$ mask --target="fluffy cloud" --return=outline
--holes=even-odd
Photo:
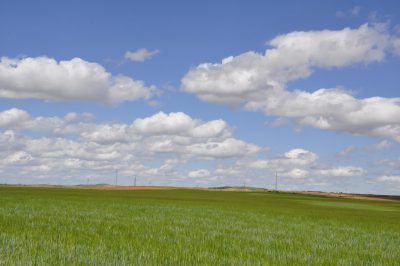
[[[94,182],[112,182],[115,169],[118,169],[122,179],[133,176],[137,175],[148,180],[179,180],[174,182],[186,182],[190,184],[197,182],[213,185],[241,185],[245,177],[247,184],[254,180],[261,180],[261,185],[271,185],[275,171],[279,173],[280,185],[296,183],[299,188],[303,185],[329,181],[331,177],[347,177],[360,176],[366,173],[364,169],[354,166],[327,166],[320,163],[316,153],[300,148],[292,149],[278,156],[265,159],[258,159],[263,149],[257,145],[234,138],[233,133],[228,124],[224,120],[201,121],[182,113],[158,113],[150,117],[138,118],[129,124],[119,123],[95,123],[91,120],[92,115],[85,113],[70,113],[60,117],[35,117],[22,110],[11,109],[0,112],[3,121],[0,125],[0,167],[3,178],[10,180],[16,176],[30,180],[36,178],[49,180],[53,177],[62,178],[56,182],[86,182],[87,177]],[[201,161],[208,166],[203,168],[192,167]]]
[[[78,134],[82,140],[99,143],[111,143],[120,142],[137,141],[142,137],[152,138],[153,144],[157,145],[164,141],[166,136],[168,136],[167,141],[176,144],[192,144],[207,141],[219,142],[232,137],[232,130],[226,122],[220,119],[204,122],[192,118],[186,114],[181,112],[168,114],[161,112],[149,117],[135,119],[132,124],[106,123],[95,124],[91,122],[93,115],[89,113],[78,113],[72,112],[67,114],[63,117],[31,117],[26,111],[15,108],[0,111],[0,128],[18,130],[23,130],[42,132],[46,132],[55,135]],[[234,146],[238,143],[233,142]]]
[[[389,183],[393,183],[400,184],[400,176],[390,175],[382,175],[384,176],[380,176],[377,180],[379,182]]]
[[[178,172],[176,168],[190,160],[196,161],[200,160],[237,158],[249,155],[256,155],[261,148],[253,144],[233,138],[229,125],[224,120],[201,121],[193,118],[183,113],[159,113],[149,117],[136,119],[131,124],[115,123],[95,123],[91,121],[92,115],[85,113],[69,113],[63,117],[33,117],[25,111],[18,109],[11,109],[0,112],[0,144],[0,171],[10,173],[7,175],[31,176],[46,178],[53,176],[69,178],[82,175],[89,176],[93,175],[107,177],[116,168],[120,169],[121,174],[130,175],[137,174],[148,177],[172,175],[182,177],[206,176],[206,172],[201,169],[193,170],[189,175],[184,172]],[[155,161],[165,160],[163,164],[155,167]]]
[[[145,48],[141,48],[134,51],[128,51],[126,52],[124,57],[129,60],[137,62],[142,62],[149,59],[155,55],[159,54],[161,52],[157,49],[158,50],[149,51],[149,50]]]
[[[92,125],[80,122],[88,122],[93,119],[94,115],[90,113],[76,113],[74,112],[66,114],[63,118],[57,117],[31,117],[26,111],[15,108],[4,110],[5,111],[0,111],[0,128],[8,129],[21,130],[27,130],[41,132],[50,132],[53,134],[59,134],[78,133],[92,127],[94,126]],[[76,124],[70,124],[74,122]]]
[[[384,160],[380,160],[376,162],[378,165],[382,165],[386,167],[388,166],[396,169],[400,169],[400,159],[382,159]]]
[[[285,176],[293,178],[304,178],[308,176],[309,174],[309,172],[307,170],[296,168],[293,169],[283,174]]]
[[[3,159],[2,162],[6,164],[23,164],[32,160],[32,156],[24,151],[18,151],[11,154],[10,154]]]
[[[119,75],[115,76],[108,72],[99,64],[85,61],[79,58],[75,58],[59,62],[52,58],[44,57],[11,58],[3,57],[0,60],[0,97],[4,98],[19,99],[39,99],[55,101],[92,101],[107,104],[116,104],[125,101],[132,101],[140,99],[148,99],[158,92],[154,86],[146,87],[143,81],[138,81],[126,76]]]
[[[188,173],[188,177],[193,178],[201,178],[208,177],[210,176],[210,172],[206,169],[199,169],[191,171]]]
[[[256,145],[232,138],[228,138],[220,142],[212,141],[205,143],[200,143],[188,146],[187,149],[190,153],[201,157],[208,158],[224,158],[239,157],[258,153],[261,149]]]
[[[180,112],[176,113],[172,113],[168,115],[160,111],[159,113],[147,118],[141,119],[137,119],[133,124],[134,128],[141,133],[146,134],[158,135],[163,134],[178,134],[183,132],[187,132],[190,129],[194,127],[195,123],[189,116],[184,113]]]
[[[195,93],[203,100],[220,103],[237,104],[243,101],[256,101],[258,96],[265,96],[277,90],[282,91],[282,86],[291,80],[306,77],[310,75],[313,67],[330,68],[347,66],[355,63],[380,61],[384,58],[385,52],[389,45],[390,36],[383,29],[365,24],[355,30],[347,28],[337,31],[328,31],[294,32],[274,38],[269,43],[273,48],[267,49],[263,55],[253,52],[247,52],[238,56],[233,56],[223,59],[221,64],[202,64],[188,72],[182,79],[182,86],[185,91]]]
[[[359,63],[379,62],[383,60],[386,53],[393,50],[398,39],[391,35],[384,25],[371,25],[365,24],[355,29],[346,28],[336,31],[325,30],[321,31],[295,32],[279,36],[268,42],[273,47],[268,49],[264,54],[249,52],[233,57],[224,58],[220,64],[202,64],[191,70],[182,78],[182,87],[184,91],[197,94],[200,99],[210,102],[232,105],[244,104],[245,109],[254,111],[259,110],[269,115],[293,119],[300,125],[364,135],[392,138],[400,142],[400,98],[390,98],[374,97],[363,99],[357,99],[348,91],[337,88],[325,88],[312,92],[296,90],[291,92],[285,88],[288,81],[310,76],[314,68],[337,68]]]
[[[231,136],[231,131],[225,121],[221,120],[215,120],[204,123],[193,119],[186,114],[181,112],[166,114],[164,112],[160,112],[152,116],[141,119],[137,119],[133,122],[132,127],[133,130],[141,134],[152,135],[171,135],[192,137],[199,138],[204,138],[227,137]]]
[[[257,169],[269,169],[274,171],[283,172],[289,172],[294,169],[300,167],[308,167],[314,164],[318,158],[317,154],[303,149],[297,148],[298,149],[293,149],[285,153],[284,156],[276,158],[265,160],[257,160],[250,163],[249,167]]]
[[[15,108],[13,108],[8,110],[2,111],[0,113],[0,127],[4,127],[3,128],[7,127],[14,126],[23,122],[27,121],[30,117],[28,113],[22,110]]]
[[[88,141],[99,143],[110,144],[118,142],[126,142],[130,139],[128,130],[128,126],[123,124],[101,124],[99,125],[93,126],[90,130],[81,132],[80,136],[83,140]]]
[[[346,166],[348,167],[336,167],[325,169],[317,170],[314,172],[318,175],[324,176],[339,177],[359,176],[360,176],[366,172],[361,168],[359,167]]]
[[[239,166],[246,168],[261,170],[267,170],[272,174],[277,171],[281,177],[298,178],[300,179],[309,178],[313,176],[320,177],[347,177],[360,176],[366,173],[364,169],[360,167],[350,166],[327,166],[319,164],[317,154],[304,149],[297,148],[289,151],[280,156],[273,158],[263,160],[247,161],[243,161],[238,163]]]
[[[392,98],[392,99],[377,97],[369,98],[360,100],[353,97],[346,92],[338,89],[322,89],[313,93],[303,92],[292,92],[287,94],[282,101],[282,109],[277,108],[275,109],[265,105],[264,107],[270,110],[272,114],[294,118],[301,125],[307,125],[322,129],[328,129],[336,131],[342,131],[356,134],[392,138],[400,143],[400,98]]]

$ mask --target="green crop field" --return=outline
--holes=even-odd
[[[283,193],[208,191],[182,189],[121,191],[63,188],[4,187],[0,188],[0,265],[400,265],[400,202],[358,200]]]

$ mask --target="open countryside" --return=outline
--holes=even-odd
[[[67,266],[72,265],[131,266],[278,266],[282,265],[343,266],[400,266],[400,2],[372,0],[331,1],[311,0],[205,0],[195,1],[173,0],[84,0],[0,0],[0,266]]]
[[[274,265],[278,264],[285,265],[398,265],[400,258],[400,202],[392,200],[378,201],[340,198],[258,190],[252,191],[222,191],[168,188],[133,190],[113,190],[89,188],[20,187],[1,186],[0,193],[0,265]]]

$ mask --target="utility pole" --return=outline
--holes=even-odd
[[[134,177],[134,190],[136,187],[136,174]]]
[[[278,185],[278,179],[277,170],[275,173],[275,191],[277,191]]]
[[[115,172],[115,184],[117,187],[118,183],[118,169],[116,169]]]

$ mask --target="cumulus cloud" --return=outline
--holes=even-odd
[[[158,49],[151,51],[145,48],[140,48],[135,51],[128,51],[126,52],[124,57],[129,60],[137,62],[142,62],[150,59],[154,56],[160,53],[160,52]]]
[[[132,125],[132,129],[142,134],[151,135],[175,135],[202,138],[211,138],[220,136],[227,137],[231,136],[231,130],[225,121],[221,120],[214,120],[203,123],[197,120],[195,120],[186,114],[181,112],[166,114],[164,112],[160,112],[150,117],[135,120]]]
[[[187,92],[196,94],[200,99],[209,102],[231,105],[238,105],[243,104],[246,110],[255,111],[262,111],[268,115],[292,119],[302,126],[310,126],[322,129],[346,132],[356,134],[391,138],[400,142],[400,98],[390,98],[374,97],[362,99],[355,98],[350,92],[340,88],[324,88],[311,92],[298,90],[294,91],[287,90],[286,86],[289,81],[310,76],[314,68],[337,68],[362,63],[380,62],[384,59],[386,54],[393,51],[393,45],[398,39],[391,35],[383,24],[364,25],[354,29],[348,28],[335,31],[330,30],[302,32],[293,32],[279,36],[267,43],[273,47],[266,50],[264,54],[249,52],[223,59],[220,64],[204,63],[190,70],[182,79],[182,89]]]
[[[189,129],[194,127],[195,121],[190,117],[184,113],[180,112],[176,113],[166,114],[160,111],[159,113],[147,118],[141,119],[137,119],[133,124],[134,128],[141,133],[148,134],[158,135],[159,134],[175,134],[186,131]]]
[[[261,160],[245,161],[238,162],[238,166],[247,167],[251,169],[266,170],[273,174],[273,173],[278,172],[281,177],[297,178],[300,179],[315,177],[348,177],[361,176],[367,172],[361,167],[349,166],[331,166],[321,165],[318,161],[318,155],[310,151],[301,148],[297,148],[289,151],[280,156],[273,158]]]
[[[0,127],[8,127],[17,125],[26,121],[30,118],[29,114],[26,111],[15,108],[13,108],[8,110],[2,111],[0,111]]]
[[[41,132],[48,132],[54,134],[60,134],[79,133],[93,127],[93,125],[87,123],[93,119],[94,115],[86,112],[82,113],[71,112],[67,114],[63,117],[44,117],[40,116],[36,117],[33,117],[24,110],[16,108],[11,108],[11,109],[0,111],[0,128],[8,129],[21,130],[27,130]]]
[[[271,159],[263,160],[257,160],[250,163],[249,166],[256,169],[270,169],[274,171],[285,172],[289,172],[295,168],[304,167],[308,167],[314,164],[318,158],[318,155],[310,151],[303,149],[297,148],[286,152],[283,156]]]
[[[184,113],[159,113],[149,117],[135,119],[131,124],[118,123],[94,123],[89,113],[78,113],[72,112],[60,117],[35,117],[23,110],[13,108],[0,112],[0,170],[11,175],[48,178],[57,176],[63,178],[86,175],[106,176],[118,168],[121,174],[130,175],[137,174],[148,177],[172,175],[180,178],[202,176],[211,175],[209,169],[197,169],[180,172],[176,169],[190,160],[194,161],[216,159],[220,161],[240,157],[255,155],[262,149],[256,145],[241,140],[235,139],[229,125],[223,120],[202,121],[191,117]],[[163,160],[162,165],[153,162]]]
[[[244,177],[247,181],[260,179],[266,182],[273,179],[274,172],[278,172],[282,182],[295,182],[300,188],[302,184],[312,184],[320,182],[329,182],[330,178],[361,176],[367,172],[359,166],[327,166],[319,162],[319,156],[314,152],[301,148],[295,148],[274,157],[259,160],[263,148],[243,140],[236,139],[229,125],[223,120],[200,121],[184,113],[157,113],[152,116],[134,119],[132,123],[96,123],[91,120],[92,115],[85,113],[76,113],[72,112],[60,117],[36,117],[19,108],[0,111],[1,122],[0,128],[0,171],[6,175],[2,178],[16,176],[30,180],[34,178],[49,179],[55,177],[62,178],[58,182],[74,182],[88,178],[94,182],[110,182],[110,177],[114,177],[114,170],[119,169],[122,177],[138,175],[149,180],[153,178],[169,179],[173,178],[177,182],[201,182],[205,184],[237,185],[242,183]],[[203,168],[193,167],[200,161],[208,166]]]
[[[377,180],[379,182],[389,183],[393,183],[400,184],[400,176],[392,175],[382,175],[384,176],[380,176]]]
[[[364,174],[365,172],[362,168],[358,167],[348,166],[344,166],[346,167],[336,167],[324,169],[316,170],[315,173],[322,176],[340,177],[359,176],[360,176]]]
[[[293,178],[304,178],[308,176],[309,174],[310,173],[306,170],[298,168],[294,168],[287,172],[282,175]]]
[[[382,175],[376,179],[377,182],[382,184],[386,186],[388,190],[396,193],[397,196],[400,189],[400,176],[398,175]]]
[[[210,172],[206,169],[199,169],[191,171],[188,173],[188,177],[193,178],[203,178],[208,177],[210,176]]]
[[[396,169],[400,169],[400,159],[382,159],[384,160],[380,160],[375,163],[378,165],[382,165],[387,167],[388,166]]]
[[[102,124],[94,126],[89,130],[81,132],[80,135],[81,139],[88,141],[107,144],[108,143],[127,142],[131,139],[128,132],[128,125],[120,124]]]
[[[46,132],[52,135],[57,135],[78,134],[81,140],[103,144],[134,142],[142,140],[145,144],[147,140],[151,151],[169,144],[173,146],[175,151],[177,146],[185,146],[187,150],[198,146],[190,146],[196,144],[203,144],[222,145],[221,147],[229,146],[243,148],[249,148],[251,151],[251,145],[247,146],[238,140],[232,138],[232,131],[228,124],[223,120],[219,119],[205,122],[193,118],[186,114],[181,112],[168,114],[161,112],[148,117],[135,119],[131,124],[111,123],[92,123],[93,114],[87,113],[79,113],[71,112],[62,117],[32,117],[26,111],[16,108],[0,111],[0,128],[24,131],[42,132]]]
[[[212,141],[205,143],[200,143],[191,145],[186,148],[191,153],[201,157],[210,158],[224,158],[239,157],[258,153],[261,149],[256,145],[232,138],[228,138],[220,142]]]
[[[135,80],[129,77],[121,75],[115,76],[105,70],[99,63],[89,62],[79,58],[74,58],[70,60],[56,61],[55,59],[47,57],[38,57],[14,58],[0,57],[0,98],[23,99],[39,99],[53,101],[91,101],[106,104],[117,104],[124,101],[134,101],[140,99],[148,99],[157,93],[156,87],[152,86],[146,86],[143,81]]]
[[[32,160],[32,156],[24,151],[19,151],[12,153],[5,157],[2,161],[3,163],[8,164],[23,164]]]
[[[212,64],[208,63],[202,64],[191,70],[182,78],[182,87],[184,91],[195,93],[203,100],[220,103],[235,104],[239,103],[243,100],[248,101],[257,100],[257,96],[265,96],[267,90],[268,95],[276,89],[281,89],[284,84],[292,79],[304,78],[310,75],[313,67],[327,68],[348,66],[355,63],[380,61],[384,58],[385,52],[389,45],[389,35],[378,27],[372,27],[366,24],[356,29],[347,28],[337,31],[323,30],[325,31],[293,32],[285,35],[281,35],[268,42],[273,47],[266,50],[264,54],[249,52],[233,57],[233,56],[223,59],[221,64]]]

